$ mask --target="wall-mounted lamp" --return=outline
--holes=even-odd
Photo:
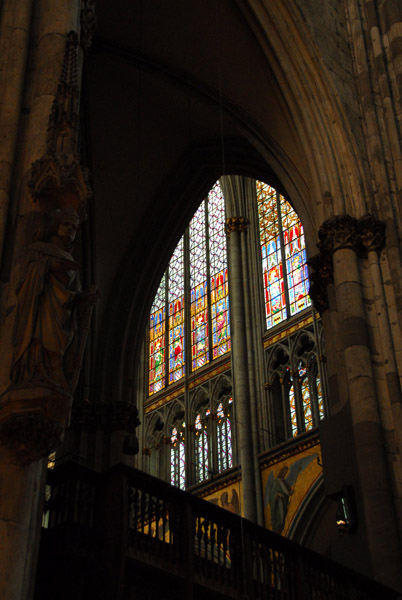
[[[336,523],[339,535],[349,534],[356,526],[356,512],[354,494],[352,486],[344,486],[338,501],[338,507],[336,513]]]

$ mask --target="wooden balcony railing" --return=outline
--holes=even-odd
[[[97,474],[79,465],[66,463],[48,474],[52,492],[47,505],[50,540],[65,535],[74,528],[85,533],[80,539],[80,551],[82,556],[83,544],[88,543],[88,553],[93,555],[104,577],[101,588],[118,588],[121,598],[137,598],[128,592],[135,583],[136,574],[145,569],[148,576],[153,573],[163,586],[164,577],[180,582],[184,598],[198,597],[197,590],[206,590],[208,598],[298,600],[357,600],[399,597],[397,593],[259,526],[135,469],[120,464],[103,474]]]

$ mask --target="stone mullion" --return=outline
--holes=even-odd
[[[397,581],[400,576],[400,549],[398,536],[396,532],[395,514],[384,446],[383,434],[371,360],[370,342],[362,295],[358,259],[356,251],[356,220],[346,217],[341,217],[326,224],[321,236],[328,248],[332,247],[334,282],[337,307],[340,321],[343,356],[345,364],[354,437],[356,460],[361,489],[370,554],[372,558],[374,572],[391,582]]]
[[[242,472],[243,502],[244,516],[254,522],[258,521],[258,515],[256,501],[255,474],[252,437],[252,420],[250,406],[250,396],[248,371],[246,323],[244,300],[242,257],[242,246],[241,237],[246,225],[245,219],[233,217],[226,220],[226,230],[228,237],[230,281],[230,304],[232,327],[232,357],[233,371],[236,375],[234,380],[238,439],[238,448]]]

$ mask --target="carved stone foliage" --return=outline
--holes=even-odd
[[[82,4],[81,13],[81,34],[80,38],[81,46],[86,53],[90,47],[92,43],[93,36],[95,32],[96,27],[95,0],[83,0]]]
[[[43,209],[49,211],[59,208],[70,207],[80,213],[91,195],[88,179],[88,171],[80,166],[78,150],[79,115],[78,50],[78,35],[72,30],[67,36],[65,54],[60,78],[48,125],[46,153],[32,165],[31,178],[29,184],[34,201],[38,201]]]
[[[321,313],[328,308],[327,287],[333,280],[333,264],[332,257],[334,252],[341,249],[348,248],[352,249],[360,256],[365,256],[369,250],[381,251],[385,244],[385,224],[371,215],[366,215],[358,220],[348,215],[338,215],[324,222],[320,228],[318,234],[320,241],[317,246],[320,252],[309,260],[308,264],[313,270],[310,276],[310,296],[316,309]]]
[[[226,220],[225,227],[225,234],[229,237],[232,232],[245,232],[249,224],[249,220],[244,217],[231,217]]]
[[[357,220],[348,215],[338,215],[325,221],[320,228],[318,234],[321,244],[325,251],[333,253],[335,251],[342,248],[347,248],[358,249],[360,244],[360,240],[357,229]]]
[[[358,229],[362,244],[367,252],[372,251],[379,253],[385,247],[385,223],[368,214],[361,218],[358,222]]]

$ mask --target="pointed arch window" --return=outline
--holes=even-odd
[[[195,479],[197,484],[208,478],[209,474],[209,467],[208,462],[209,458],[208,451],[208,436],[206,419],[202,419],[201,413],[198,413],[196,417],[194,426],[195,438]],[[205,416],[208,417],[210,411],[207,411]]]
[[[159,286],[151,309],[149,327],[149,378],[148,395],[152,395],[218,358],[230,350],[230,321],[227,258],[224,197],[218,181],[196,212],[175,250]],[[190,359],[186,358],[186,347],[190,354]]]
[[[180,424],[172,427],[170,440],[171,444],[170,459],[170,478],[171,484],[181,489],[185,489],[186,480],[185,473],[186,469],[185,446],[185,424],[184,422]]]
[[[231,423],[229,410],[232,403],[232,398],[230,398],[228,402],[228,407],[224,408],[224,404],[220,402],[217,408],[217,425],[216,429],[217,443],[217,452],[218,472],[231,468],[233,465],[232,436]]]
[[[277,325],[311,305],[308,293],[309,286],[305,244],[303,228],[300,220],[288,201],[272,187],[260,181],[256,182],[260,237],[261,256],[263,276],[266,323],[267,330]]]

